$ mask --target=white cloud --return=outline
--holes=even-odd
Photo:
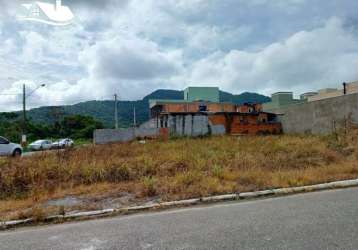
[[[302,92],[330,86],[336,86],[342,82],[358,79],[358,72],[355,70],[358,62],[358,38],[352,35],[347,30],[343,30],[343,22],[336,18],[331,18],[323,27],[308,32],[304,31],[296,33],[284,41],[272,44],[256,52],[252,52],[233,50],[228,53],[215,53],[199,61],[194,63],[192,72],[190,74],[191,82],[199,83],[201,82],[215,84],[221,84],[224,88],[235,92],[252,91],[258,91],[269,94],[275,91],[290,90]]]
[[[302,92],[330,86],[335,86],[341,82],[358,79],[356,71],[358,47],[357,33],[351,27],[358,26],[355,18],[358,2],[351,0],[344,1],[338,5],[336,0],[313,1],[301,0],[170,0],[165,1],[145,0],[106,0],[103,4],[90,0],[68,1],[76,15],[76,24],[64,27],[56,27],[16,21],[13,17],[15,13],[14,3],[4,5],[6,9],[0,12],[0,92],[8,92],[19,88],[18,83],[25,79],[35,84],[48,83],[48,87],[40,90],[34,95],[31,105],[56,105],[94,99],[110,98],[116,91],[124,99],[138,99],[158,88],[171,88],[182,89],[188,85],[217,85],[225,90],[234,92],[253,91],[269,94],[278,90],[290,90]],[[0,110],[18,107],[17,97],[5,97],[0,102]]]
[[[144,39],[119,37],[112,38],[112,40],[98,43],[92,46],[88,46],[80,55],[80,61],[87,66],[89,77],[85,79],[81,80],[79,84],[85,83],[97,89],[103,95],[110,95],[117,91],[123,93],[122,97],[126,99],[139,98],[158,86],[165,81],[170,86],[170,80],[183,71],[182,60],[183,62],[181,50],[171,50],[169,51],[161,50],[156,43]]]
[[[89,66],[95,75],[100,78],[105,79],[111,78],[129,80],[148,80],[165,77],[168,77],[179,72],[181,57],[180,51],[171,51],[169,52],[161,51],[157,44],[153,42],[141,39],[133,38],[134,39],[118,38],[97,44],[89,47],[82,53],[84,56],[81,61],[91,62]]]
[[[216,50],[224,50],[232,47],[233,46],[238,46],[250,35],[252,31],[249,26],[236,27],[238,28],[216,26],[198,25],[194,25],[187,28],[187,46],[193,50],[198,50],[201,52],[212,52]]]

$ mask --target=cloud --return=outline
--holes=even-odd
[[[88,48],[83,52],[85,61],[91,62],[90,68],[97,77],[105,79],[110,78],[129,80],[148,80],[165,77],[169,77],[179,71],[180,66],[176,61],[180,61],[180,52],[173,52],[167,53],[159,49],[158,45],[153,42],[134,38],[135,39],[117,38],[114,40],[97,44]]]
[[[210,85],[234,92],[255,91],[267,94],[280,90],[288,90],[303,92],[329,86],[337,86],[340,82],[358,79],[356,71],[358,40],[356,12],[358,2],[351,0],[343,1],[338,4],[336,0],[320,0],[316,1],[296,0],[172,0],[163,1],[147,0],[63,0],[64,4],[70,5],[76,17],[73,25],[62,27],[56,27],[30,22],[20,22],[16,20],[16,7],[21,1],[1,1],[3,7],[0,14],[0,92],[4,93],[21,88],[20,83],[26,81],[32,84],[47,83],[47,87],[36,92],[30,105],[36,106],[65,104],[94,99],[111,98],[114,93],[120,94],[123,99],[139,99],[157,88],[171,88],[182,89],[189,85]],[[5,97],[0,102],[0,110],[18,109],[16,97]]]
[[[86,83],[88,85],[99,87],[103,95],[110,95],[117,91],[122,92],[126,89],[131,89],[122,97],[126,99],[135,98],[139,98],[147,93],[157,86],[166,81],[166,85],[171,85],[170,80],[180,74],[183,69],[182,60],[183,62],[181,50],[171,50],[169,51],[161,50],[157,44],[151,41],[140,39],[134,37],[128,38],[115,37],[111,40],[98,43],[92,46],[88,46],[80,55],[80,61],[87,64],[87,69],[89,77],[80,81],[80,84]]]
[[[218,84],[229,90],[237,92],[248,91],[257,91],[269,94],[275,91],[285,91],[283,90],[303,92],[331,86],[336,86],[345,81],[352,81],[358,78],[358,73],[355,69],[358,62],[358,37],[354,36],[344,29],[342,21],[336,18],[331,18],[323,27],[310,31],[302,31],[296,33],[284,41],[271,44],[255,52],[250,52],[237,50],[233,50],[228,53],[215,53],[193,64],[193,69],[190,75],[191,82]]]

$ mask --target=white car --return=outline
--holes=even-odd
[[[12,143],[7,139],[3,137],[0,136],[0,156],[12,156],[16,157],[21,156],[23,151],[22,147],[18,144]]]
[[[36,151],[49,150],[52,148],[52,141],[48,140],[38,140],[34,142],[29,145],[29,149]]]
[[[72,147],[74,146],[74,141],[71,139],[67,138],[65,139],[61,139],[57,141],[56,141],[52,144],[52,148],[55,149],[60,149]]]

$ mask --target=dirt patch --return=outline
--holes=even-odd
[[[83,199],[76,197],[65,197],[65,198],[49,200],[50,201],[45,202],[45,204],[42,204],[42,207],[51,207],[55,206],[59,207],[62,206],[66,207],[81,206],[85,203]]]

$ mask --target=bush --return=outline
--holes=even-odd
[[[157,190],[156,188],[157,182],[156,178],[152,177],[144,177],[142,181],[143,185],[143,195],[148,196],[153,196],[157,194]]]
[[[223,169],[222,167],[218,165],[214,165],[212,168],[212,174],[213,176],[219,178],[220,180],[223,176]]]
[[[130,180],[130,171],[128,166],[127,165],[124,165],[120,166],[113,166],[109,168],[107,172],[107,176],[106,180],[110,182],[117,183],[117,182],[128,181]]]

